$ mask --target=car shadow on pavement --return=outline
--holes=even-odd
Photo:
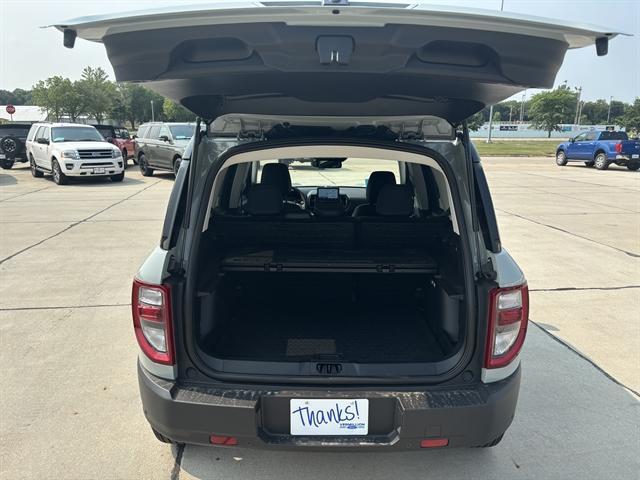
[[[145,183],[144,181],[126,176],[122,182],[114,182],[105,177],[93,177],[81,178],[69,177],[69,183],[65,186],[80,187],[93,187],[91,188],[99,187],[110,188],[119,185],[123,185],[141,184]],[[49,176],[45,178],[53,184],[53,179]]]
[[[13,185],[18,183],[16,178],[12,175],[8,174],[0,174],[0,185],[4,186],[9,185]]]

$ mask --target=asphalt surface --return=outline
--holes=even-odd
[[[578,166],[556,167],[551,159],[486,159],[485,165],[499,219],[503,243],[527,273],[531,294],[531,326],[523,354],[523,381],[516,419],[501,444],[493,449],[423,451],[398,454],[283,453],[190,447],[179,450],[157,442],[149,430],[140,408],[135,371],[136,348],[129,317],[130,283],[135,271],[159,238],[162,219],[173,180],[169,174],[144,179],[130,166],[124,183],[92,182],[59,187],[47,179],[33,179],[25,167],[0,172],[0,445],[0,479],[29,478],[154,478],[286,479],[291,478],[497,478],[637,479],[640,468],[639,401],[640,373],[640,174],[613,167],[606,173]]]

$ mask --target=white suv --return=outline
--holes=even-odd
[[[26,141],[26,149],[33,177],[41,177],[46,173],[50,173],[55,183],[60,185],[68,183],[68,177],[75,176],[109,176],[112,181],[119,182],[124,179],[124,168],[122,154],[119,149],[107,142],[93,126],[68,123],[34,123],[29,132]]]

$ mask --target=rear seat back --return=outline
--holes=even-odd
[[[215,241],[219,242],[225,248],[257,247],[273,249],[280,248],[287,248],[304,249],[308,248],[321,249],[355,249],[355,224],[350,221],[326,221],[319,219],[302,219],[257,217],[251,218],[243,216],[217,216],[211,224],[210,233]]]
[[[242,248],[340,250],[360,249],[389,251],[395,249],[426,249],[435,241],[447,236],[452,230],[448,219],[422,219],[415,215],[413,192],[408,185],[385,185],[380,191],[373,216],[331,218],[309,217],[307,211],[301,216],[283,215],[281,192],[271,185],[256,185],[250,190],[247,205],[248,216],[214,216],[209,234],[224,249]]]

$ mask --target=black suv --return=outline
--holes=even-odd
[[[25,142],[29,131],[31,127],[31,123],[8,123],[6,124],[0,124],[0,167],[3,169],[11,169],[16,162],[24,163],[28,161],[25,148]]]
[[[138,165],[143,176],[151,176],[155,170],[161,170],[177,172],[185,149],[194,132],[195,124],[183,123],[169,123],[154,122],[141,125],[138,129],[138,133],[135,139],[135,148]]]

